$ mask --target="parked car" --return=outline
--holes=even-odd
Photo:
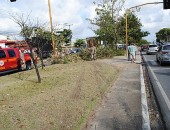
[[[22,64],[23,64],[20,51],[18,48],[0,48],[0,74],[3,73],[15,70],[21,70],[22,68]],[[26,68],[27,69],[31,69],[31,59],[30,54],[26,53],[24,54],[23,52],[23,57],[25,62]]]
[[[81,48],[76,48],[72,50],[70,50],[70,55],[72,53],[76,53],[81,52]]]
[[[166,44],[168,45],[164,45],[160,46],[156,54],[156,61],[159,62],[160,65],[163,65],[165,63],[170,63],[170,44]]]
[[[149,45],[147,49],[146,54],[156,54],[156,53],[158,50],[158,46],[155,44],[151,44],[153,45]]]
[[[126,49],[126,45],[124,44],[116,44],[116,48],[119,49]]]
[[[148,44],[143,44],[145,45],[141,45],[141,51],[144,51],[148,49]]]
[[[43,51],[42,56],[44,58],[52,57],[52,52],[50,51]]]

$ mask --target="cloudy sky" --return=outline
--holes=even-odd
[[[53,25],[57,27],[58,29],[63,28],[63,27],[68,29],[69,28],[69,26],[64,26],[62,25],[65,23],[70,26],[73,31],[73,39],[76,39],[90,37],[95,35],[91,29],[89,29],[90,25],[86,18],[94,18],[95,16],[95,5],[93,4],[93,0],[51,0],[51,4],[53,20]],[[48,23],[49,23],[48,0],[18,0],[15,2],[11,3],[10,0],[0,0],[0,6],[1,4],[0,13],[0,34],[5,34],[5,33],[12,36],[16,38],[14,34],[18,34],[20,30],[19,26],[14,22],[10,19],[10,17],[9,13],[16,13],[28,15],[31,11],[31,13],[30,17],[33,19],[37,19],[37,18],[43,23],[47,22]],[[155,33],[159,31],[160,29],[165,28],[170,28],[170,10],[163,10],[163,6],[162,4],[158,4],[156,5],[148,5],[142,6],[139,12],[138,11],[134,9],[137,15],[140,19],[143,25],[142,29],[145,31],[149,31],[151,33],[148,37],[144,38],[151,42],[155,40]],[[156,0],[126,0],[124,7],[124,9],[125,9],[138,5],[145,3],[155,2],[159,2]],[[158,1],[161,2],[163,1]]]

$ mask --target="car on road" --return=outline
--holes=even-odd
[[[152,44],[148,45],[148,47],[146,53],[147,54],[156,54],[156,53],[158,50],[158,46],[155,44]]]
[[[51,59],[52,55],[52,52],[50,51],[43,51],[42,56],[43,58],[47,58],[50,57]]]
[[[170,44],[168,44],[160,46],[156,54],[156,61],[159,62],[160,65],[162,65],[166,63],[170,63]]]
[[[75,53],[81,52],[83,50],[80,48],[76,48],[72,50],[70,50],[70,54]]]
[[[147,50],[148,46],[148,44],[144,44],[142,45],[141,46],[141,51],[143,51]]]

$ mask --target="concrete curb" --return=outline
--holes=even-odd
[[[148,109],[147,102],[146,93],[144,79],[142,65],[140,65],[140,73],[141,87],[141,100],[142,114],[142,130],[151,130],[150,126],[150,122]]]

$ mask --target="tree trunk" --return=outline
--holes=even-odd
[[[40,82],[41,84],[41,80],[39,72],[37,65],[37,62],[36,64],[35,60],[33,56],[32,49],[31,47],[31,58],[33,62],[36,72],[39,84]]]
[[[35,68],[38,80],[38,83],[41,83],[41,79],[37,65],[37,63],[36,63],[32,52],[32,48],[30,44],[27,42],[28,45],[30,49],[31,54],[30,52],[30,55],[32,60]]]

